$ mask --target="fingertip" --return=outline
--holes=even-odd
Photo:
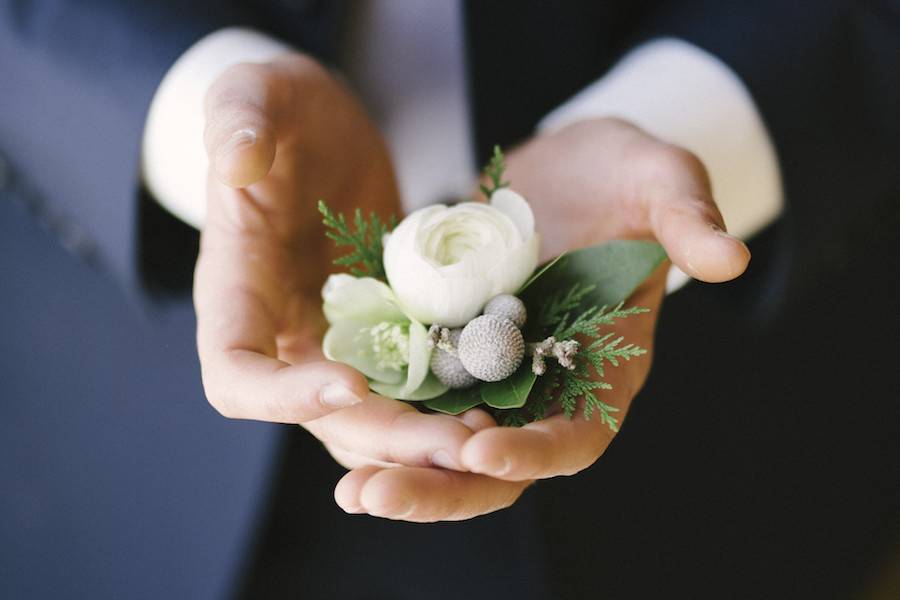
[[[277,369],[276,390],[271,394],[267,404],[267,416],[262,420],[274,420],[278,422],[303,423],[314,420],[334,412],[360,404],[369,396],[365,378],[350,367],[328,361],[320,361],[296,365],[285,365]]]
[[[359,495],[360,507],[371,515],[391,519],[402,519],[412,513],[415,508],[412,494],[401,485],[396,475],[400,472],[392,469],[385,469],[377,472],[368,477],[363,485]]]
[[[275,138],[266,127],[244,127],[229,134],[213,152],[212,165],[217,178],[226,185],[235,188],[243,188],[258,181],[267,175],[274,162],[276,150]]]
[[[723,281],[735,279],[744,273],[749,265],[752,255],[746,243],[734,236],[722,230],[719,230],[714,233],[727,244],[729,248],[725,253],[725,269],[724,273],[726,277]]]
[[[350,392],[359,397],[365,399],[369,394],[369,383],[367,378],[361,372],[346,364],[335,361],[321,361],[322,365],[334,370],[334,374],[335,380],[346,387]]]
[[[719,283],[732,280],[744,273],[748,266],[751,256],[749,249],[743,241],[717,227],[713,226],[685,252],[686,256],[683,265],[678,265],[684,271],[696,279],[709,283]]]
[[[345,474],[338,482],[335,487],[334,494],[334,499],[337,505],[348,514],[357,514],[365,512],[360,500],[360,494],[362,489],[365,484],[374,474],[378,472],[378,467],[361,467],[363,468],[354,469]]]
[[[359,371],[345,363],[329,360],[319,360],[303,364],[306,373],[315,374],[317,380],[327,383],[340,384],[356,395],[363,398],[369,394],[368,379]]]
[[[495,419],[488,413],[484,410],[479,408],[474,408],[454,417],[460,420],[470,429],[474,432],[478,432],[485,429],[498,426]]]
[[[463,467],[472,472],[497,477],[506,476],[512,469],[512,461],[506,452],[506,446],[505,439],[507,431],[498,428],[481,431],[472,436],[463,446],[460,455]]]

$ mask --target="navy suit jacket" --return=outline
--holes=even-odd
[[[194,319],[187,295],[197,236],[140,194],[138,166],[141,133],[149,101],[166,69],[193,41],[225,25],[254,26],[333,63],[344,12],[343,3],[277,0],[246,2],[0,0],[0,331],[0,583],[5,597],[217,598],[240,589],[258,597],[286,589],[304,590],[308,597],[559,597],[675,595],[757,597],[773,589],[818,597],[851,595],[869,576],[900,513],[896,476],[898,426],[896,356],[900,171],[900,6],[890,0],[732,3],[719,1],[499,2],[466,3],[472,102],[478,151],[527,138],[540,117],[599,76],[634,44],[661,35],[681,37],[721,57],[747,84],[773,137],[782,170],[787,206],[780,222],[753,241],[754,262],[744,279],[726,286],[693,285],[668,300],[660,326],[655,369],[622,434],[597,466],[578,477],[539,484],[512,510],[464,524],[416,526],[345,517],[329,498],[340,471],[314,442],[291,428],[223,420],[204,403],[193,340]]]

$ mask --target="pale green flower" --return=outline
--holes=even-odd
[[[345,274],[331,275],[322,290],[324,312],[330,326],[323,341],[323,352],[327,358],[350,365],[367,376],[372,390],[387,397],[404,400],[426,400],[442,394],[448,389],[429,372],[430,352],[427,342],[427,332],[423,324],[407,316],[400,307],[392,290],[382,282],[372,278],[358,278]]]

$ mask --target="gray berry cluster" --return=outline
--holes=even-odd
[[[522,334],[512,321],[493,315],[482,315],[469,322],[463,330],[459,341],[458,352],[459,358],[466,370],[478,379],[489,382],[500,381],[515,372],[524,357],[525,346]]]
[[[512,295],[507,294],[503,294],[495,297],[486,304],[483,311],[483,315],[492,315],[509,320],[520,330],[524,327],[527,316],[525,305],[520,299]]]
[[[431,362],[431,370],[440,381],[451,388],[459,389],[471,386],[478,380],[490,382],[503,380],[516,372],[524,357],[525,345],[521,329],[525,324],[527,315],[524,303],[513,295],[503,294],[491,299],[486,305],[482,315],[471,320],[464,328],[448,331],[433,327],[435,339]]]
[[[452,347],[446,348],[442,345],[438,345],[433,349],[430,366],[432,372],[443,384],[455,389],[467,388],[477,382],[476,378],[467,371],[458,357],[454,349],[458,347],[459,339],[462,333],[462,328],[450,330],[448,340]]]

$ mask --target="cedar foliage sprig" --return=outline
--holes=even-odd
[[[358,277],[367,276],[385,280],[386,276],[383,263],[383,237],[396,226],[396,217],[392,216],[389,222],[385,223],[374,213],[370,213],[368,219],[364,218],[361,210],[357,208],[354,213],[352,231],[343,214],[333,212],[322,199],[318,201],[318,209],[323,217],[323,223],[327,229],[325,235],[339,246],[350,246],[348,253],[334,260],[334,264],[347,267],[351,274]]]
[[[489,201],[494,192],[510,185],[510,181],[503,181],[504,172],[506,168],[504,156],[499,145],[495,145],[493,151],[493,156],[484,170],[484,175],[490,179],[491,183],[490,187],[482,183],[479,188]]]
[[[606,367],[618,367],[622,362],[647,353],[645,349],[633,344],[622,345],[623,336],[614,337],[613,333],[600,334],[600,327],[612,325],[618,320],[649,311],[645,308],[635,307],[624,308],[624,302],[612,308],[595,306],[576,312],[595,286],[576,283],[567,290],[556,293],[547,300],[537,317],[537,330],[543,335],[553,335],[559,340],[575,338],[588,339],[578,352],[574,369],[569,370],[554,362],[540,379],[540,387],[534,391],[525,406],[515,414],[504,417],[504,424],[515,426],[526,420],[541,420],[554,402],[558,403],[564,414],[571,418],[577,409],[579,400],[584,400],[583,417],[589,420],[596,412],[602,423],[615,433],[619,430],[618,408],[604,402],[599,398],[599,392],[612,389],[612,385],[604,380]]]

